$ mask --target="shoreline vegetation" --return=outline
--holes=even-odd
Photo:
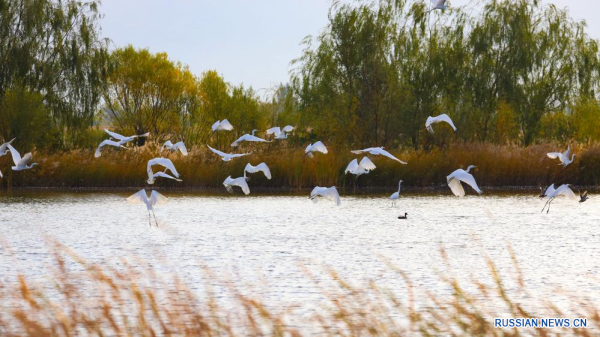
[[[451,270],[451,259],[442,248],[440,252],[446,267],[437,274],[441,290],[427,289],[411,280],[411,276],[382,258],[389,271],[404,281],[404,285],[391,290],[374,280],[350,281],[324,265],[319,276],[304,268],[307,281],[316,286],[322,297],[317,303],[287,301],[271,303],[255,293],[259,289],[268,289],[270,284],[263,282],[259,285],[245,284],[245,280],[225,278],[199,266],[199,272],[205,281],[199,288],[172,274],[164,276],[152,264],[138,258],[121,258],[117,268],[106,264],[93,264],[56,242],[50,247],[49,273],[44,282],[21,275],[13,282],[3,279],[0,283],[0,333],[4,336],[77,336],[81,335],[116,336],[307,336],[317,334],[324,336],[544,336],[564,335],[591,336],[600,328],[600,316],[597,304],[583,296],[559,290],[552,298],[556,303],[527,288],[526,278],[521,271],[513,250],[508,247],[514,265],[500,268],[483,252],[482,257],[487,263],[488,273],[481,277],[462,277]],[[496,328],[493,319],[498,318],[539,318],[546,317],[587,318],[587,329],[565,328]]]
[[[473,173],[480,186],[493,190],[538,190],[551,184],[569,183],[581,188],[596,190],[600,183],[600,144],[584,145],[571,144],[571,148],[576,155],[576,160],[566,168],[559,165],[559,161],[548,158],[545,153],[560,150],[559,145],[533,145],[527,147],[472,143],[453,143],[444,148],[434,148],[430,150],[416,150],[409,148],[390,151],[409,164],[403,165],[380,156],[371,157],[377,168],[369,174],[361,175],[356,180],[352,174],[343,174],[347,164],[354,158],[363,158],[333,145],[328,154],[318,154],[313,158],[304,157],[303,146],[288,147],[287,142],[275,142],[268,144],[242,146],[234,152],[252,152],[252,155],[224,162],[204,146],[191,148],[187,157],[163,151],[162,155],[172,159],[183,181],[159,180],[153,185],[147,185],[146,164],[149,159],[161,156],[158,144],[148,142],[145,146],[122,150],[106,150],[100,158],[93,158],[93,150],[76,150],[50,154],[35,154],[34,158],[40,165],[26,172],[15,172],[10,170],[9,156],[0,157],[0,163],[5,176],[0,182],[0,190],[36,189],[114,190],[144,187],[169,190],[218,192],[223,190],[222,183],[227,176],[238,177],[243,175],[244,166],[249,162],[255,165],[264,161],[270,168],[273,178],[269,180],[259,174],[253,176],[249,183],[252,192],[289,192],[309,190],[316,186],[336,186],[347,193],[383,193],[396,188],[398,180],[403,179],[403,191],[443,191],[447,189],[446,176],[456,169],[470,165],[478,166]]]

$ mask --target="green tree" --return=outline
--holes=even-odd
[[[97,0],[83,2],[72,0],[61,1],[43,0],[0,0],[0,101],[6,99],[8,92],[13,89],[19,91],[24,87],[29,93],[40,93],[53,123],[61,132],[63,145],[68,146],[74,145],[80,132],[91,126],[101,96],[100,91],[107,54],[105,41],[101,40],[97,23],[100,17]]]

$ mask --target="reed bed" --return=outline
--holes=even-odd
[[[331,145],[329,154],[316,154],[314,158],[305,157],[303,147],[289,147],[284,141],[279,143],[242,145],[234,152],[253,152],[249,155],[226,163],[204,146],[191,148],[189,156],[185,157],[178,153],[166,153],[161,154],[172,159],[184,182],[176,182],[160,178],[155,186],[159,188],[178,188],[187,189],[220,188],[223,180],[230,175],[234,177],[242,176],[244,167],[248,162],[255,164],[266,162],[271,170],[274,179],[268,180],[260,174],[255,175],[250,185],[264,189],[294,190],[335,185],[342,189],[361,191],[370,188],[388,188],[396,186],[399,179],[403,179],[405,188],[429,188],[444,187],[447,175],[458,168],[465,168],[471,164],[479,167],[472,172],[481,187],[535,187],[543,185],[569,183],[582,186],[600,186],[600,145],[572,145],[573,152],[577,154],[576,161],[565,168],[559,165],[559,161],[549,159],[545,154],[560,148],[554,145],[537,145],[525,147],[470,143],[449,145],[446,149],[436,148],[431,150],[389,149],[391,153],[409,163],[404,165],[380,156],[370,156],[378,168],[369,174],[358,177],[343,173],[351,159],[363,157],[352,154],[349,149],[340,149]],[[103,188],[146,187],[146,161],[160,155],[159,145],[150,143],[142,147],[125,150],[105,149],[100,158],[93,158],[93,149],[51,154],[35,153],[34,158],[40,165],[31,170],[22,172],[11,172],[8,156],[0,157],[0,168],[5,175],[0,184],[3,189],[31,187],[76,188]]]
[[[514,269],[501,271],[488,257],[487,262],[491,282],[473,279],[467,284],[462,283],[451,271],[440,272],[439,281],[450,291],[440,294],[414,285],[409,275],[388,263],[389,268],[407,285],[402,289],[389,289],[374,281],[358,284],[343,279],[333,270],[323,269],[335,287],[329,287],[318,303],[286,303],[273,306],[241,285],[230,282],[218,294],[212,285],[221,281],[208,270],[203,271],[209,281],[202,292],[192,291],[183,280],[174,275],[163,277],[156,274],[151,264],[135,259],[123,260],[119,267],[91,264],[58,244],[52,246],[54,261],[52,269],[42,284],[19,275],[17,282],[0,282],[0,336],[211,336],[469,336],[598,336],[600,321],[599,309],[589,302],[566,294],[569,310],[564,310],[542,298],[537,298],[528,291],[513,253]],[[493,317],[558,317],[587,318],[587,328],[540,329],[528,328],[522,329],[494,327]],[[306,272],[307,283],[314,280],[314,274]],[[223,304],[223,291],[231,301]],[[445,252],[441,250],[442,256],[449,265]]]

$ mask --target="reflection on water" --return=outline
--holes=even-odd
[[[436,273],[445,268],[439,253],[440,245],[446,249],[454,273],[468,280],[472,275],[486,280],[489,276],[483,253],[488,254],[508,276],[512,273],[512,263],[506,244],[512,244],[529,289],[544,296],[551,296],[556,287],[587,296],[600,296],[596,290],[600,267],[600,198],[594,195],[584,204],[557,198],[549,215],[540,213],[543,203],[535,195],[505,196],[469,196],[461,199],[447,196],[403,196],[393,209],[387,196],[357,197],[342,196],[341,208],[325,200],[313,205],[306,196],[206,196],[168,193],[171,203],[155,208],[160,227],[148,227],[148,213],[143,205],[131,205],[124,200],[125,194],[93,193],[33,193],[0,195],[0,237],[9,248],[0,250],[0,281],[13,282],[18,272],[41,281],[47,280],[48,266],[53,259],[48,252],[47,240],[57,240],[91,262],[118,264],[122,256],[134,256],[156,261],[154,265],[159,273],[177,272],[192,288],[201,289],[204,283],[200,266],[206,266],[222,277],[234,275],[238,283],[268,282],[261,295],[268,302],[313,300],[322,296],[313,283],[306,278],[301,266],[305,266],[319,277],[325,266],[331,266],[350,281],[374,280],[393,289],[402,289],[406,284],[384,264],[383,256],[408,273],[416,285],[424,289],[447,292],[452,290],[443,288]],[[397,215],[408,212],[408,220],[398,220]]]

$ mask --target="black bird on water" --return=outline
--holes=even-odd
[[[585,202],[588,198],[588,191],[584,191],[583,194],[580,190],[579,192],[580,196],[580,200],[579,201],[580,203]]]
[[[407,219],[407,213],[405,213],[404,216],[400,215],[399,217],[398,215],[398,219]]]

